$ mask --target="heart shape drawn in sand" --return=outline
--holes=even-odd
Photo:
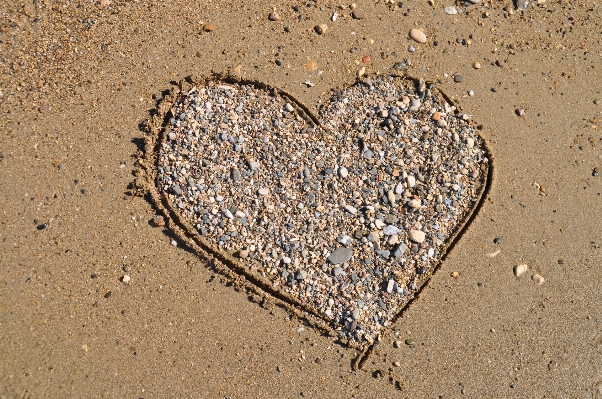
[[[141,160],[154,202],[169,217],[171,230],[260,289],[266,295],[302,313],[352,347],[373,342],[399,314],[430,277],[484,198],[491,171],[489,152],[473,124],[434,85],[403,77],[374,76],[343,90],[333,91],[320,110],[319,119],[286,93],[260,84],[222,79],[184,83],[163,100],[149,130],[146,159]]]

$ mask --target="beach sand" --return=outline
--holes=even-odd
[[[5,4],[0,21],[0,211],[0,396],[5,397],[109,397],[146,398],[187,397],[234,398],[276,397],[437,398],[473,397],[602,398],[602,247],[602,181],[595,168],[602,167],[601,9],[597,2],[531,1],[526,11],[517,11],[509,0],[456,5],[462,12],[447,16],[444,3],[413,0],[397,3],[356,1],[361,19],[352,18],[351,2],[110,2],[38,2]],[[406,62],[408,75],[435,82],[477,124],[492,153],[495,167],[489,195],[471,225],[420,294],[356,370],[359,351],[339,344],[280,306],[257,302],[238,282],[220,273],[216,264],[187,247],[171,245],[173,234],[150,223],[157,211],[147,197],[131,195],[139,157],[144,145],[144,123],[156,112],[157,100],[184,78],[219,73],[260,81],[287,91],[314,112],[331,89],[350,86],[363,65],[368,75],[391,73],[398,62]],[[411,28],[423,30],[428,40],[422,45],[407,37]],[[528,271],[518,279],[513,272],[517,264],[528,264]],[[314,28],[321,23],[329,26],[321,36]],[[535,273],[545,278],[540,286],[531,279]],[[280,20],[267,18],[275,10]]]

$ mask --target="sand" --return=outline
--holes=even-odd
[[[524,12],[515,11],[509,0],[465,7],[456,15],[444,15],[444,4],[408,0],[401,8],[381,2],[356,2],[365,17],[358,20],[351,17],[350,3],[236,2],[130,2],[10,3],[3,7],[0,29],[0,167],[0,260],[0,392],[3,397],[218,397],[418,397],[600,397],[602,393],[602,327],[601,262],[602,178],[591,171],[602,166],[599,124],[602,119],[600,9],[596,2],[532,2]],[[131,186],[144,138],[143,124],[154,112],[159,98],[185,77],[229,73],[282,88],[314,111],[330,89],[352,85],[365,55],[371,57],[365,73],[389,73],[395,63],[410,59],[409,74],[436,82],[478,125],[494,156],[495,171],[489,195],[474,221],[422,292],[356,371],[357,350],[341,345],[281,307],[255,301],[238,281],[219,273],[218,265],[187,247],[171,245],[173,234],[150,223],[156,212],[148,198],[133,195]],[[420,28],[428,37],[425,45],[408,38],[410,28]],[[519,279],[513,274],[516,264],[527,264],[530,270]],[[313,28],[324,22],[329,28],[321,36]],[[532,273],[545,277],[542,286],[531,280]],[[280,21],[267,20],[275,5]],[[312,60],[318,67],[313,72],[305,66]],[[208,23],[215,25],[210,33],[201,28]],[[127,286],[120,280],[127,274],[132,278]],[[473,41],[470,45],[456,42],[457,38]]]

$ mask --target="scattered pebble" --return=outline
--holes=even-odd
[[[357,10],[357,9],[352,12],[353,19],[362,19],[366,17],[366,13],[363,11]]]
[[[451,277],[456,278],[460,277],[459,276],[459,272],[455,271],[451,273]]]
[[[515,0],[515,2],[517,10],[522,11],[526,10],[529,4],[529,0]]]
[[[216,28],[214,24],[208,23],[210,24],[207,24],[203,25],[203,31],[208,32],[213,32],[215,29]]]
[[[393,346],[396,348],[401,348],[403,346],[403,342],[401,341],[394,341]]]
[[[542,285],[545,281],[545,280],[542,276],[538,274],[534,274],[532,277],[532,280],[538,285]]]
[[[401,367],[401,363],[399,361],[395,361],[394,363],[393,361],[393,366],[396,367]]]
[[[325,34],[328,28],[329,27],[325,24],[319,24],[315,26],[314,29],[319,35],[321,35]]]
[[[458,12],[456,8],[452,6],[449,6],[444,8],[444,13],[450,15],[456,15]]]
[[[479,69],[481,68],[481,64],[478,62],[474,62],[473,67],[475,69]]]
[[[268,15],[268,19],[271,21],[280,21],[281,19],[280,15],[276,12],[274,12],[276,11],[272,12]]]
[[[408,345],[412,345],[414,344],[414,340],[410,338],[409,338],[405,340],[405,344]]]
[[[153,220],[153,224],[156,228],[157,227],[165,226],[165,221],[163,216],[159,215],[160,216],[156,216]]]
[[[122,278],[122,282],[125,284],[129,284],[131,280],[131,277],[128,275],[124,275]]]
[[[520,277],[525,273],[528,271],[528,265],[524,264],[518,264],[520,265],[516,265],[514,269],[514,274],[515,272],[516,277]]]
[[[46,105],[44,106],[40,106],[38,109],[39,112],[42,113],[49,112],[51,109],[51,107]]]
[[[516,114],[520,117],[524,116],[525,112],[526,111],[522,108],[517,108],[515,111]]]
[[[500,249],[497,250],[491,253],[487,253],[486,256],[490,258],[493,258],[497,256],[501,251]]]
[[[418,29],[413,28],[415,29],[411,29],[409,33],[409,37],[413,40],[419,43],[426,43],[427,38],[425,34],[425,33]]]
[[[454,78],[454,82],[459,83],[461,83],[463,81],[463,77],[460,75],[455,75]]]
[[[558,263],[559,265],[563,265],[567,262],[563,259],[558,259]]]

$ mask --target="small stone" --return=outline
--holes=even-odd
[[[267,196],[269,193],[269,189],[267,188],[261,188],[258,190],[258,194],[261,196]]]
[[[525,112],[524,108],[517,108],[515,111],[516,114],[520,117],[524,116]]]
[[[419,208],[421,207],[421,203],[420,200],[415,199],[407,202],[407,205],[412,208]]]
[[[129,284],[131,280],[131,277],[128,275],[124,275],[122,278],[122,282],[125,284]]]
[[[395,256],[397,258],[401,258],[405,253],[407,249],[407,245],[404,243],[399,243],[401,244],[397,245],[393,251],[393,256]]]
[[[388,282],[387,289],[387,293],[392,293],[395,282],[393,279],[390,279]]]
[[[383,228],[383,233],[386,235],[391,236],[396,235],[402,231],[397,227],[392,225],[389,225]]]
[[[241,175],[239,170],[237,169],[233,169],[232,172],[232,180],[235,182],[239,182],[241,179]]]
[[[393,362],[393,366],[398,367],[402,366],[400,365],[402,364],[398,361],[394,361],[396,362]]]
[[[173,141],[177,139],[177,135],[175,133],[171,132],[170,134],[169,132],[168,138]]]
[[[208,23],[210,24],[207,24],[203,25],[203,31],[208,32],[213,32],[215,29],[216,28],[214,24]]]
[[[238,254],[239,258],[244,259],[248,258],[249,254],[249,251],[247,250],[240,250]]]
[[[342,268],[337,266],[338,267],[333,268],[333,275],[335,276],[339,276],[343,271],[343,269]]]
[[[324,35],[326,32],[328,28],[329,27],[325,24],[319,24],[315,26],[314,29],[319,35]]]
[[[366,71],[366,67],[364,65],[357,70],[356,75],[359,79],[360,78],[364,75]]]
[[[157,227],[165,226],[165,222],[164,217],[159,215],[160,216],[156,216],[153,220],[153,224],[156,228]]]
[[[521,277],[524,273],[528,271],[528,265],[524,264],[520,264],[515,266],[514,271],[516,277]]]
[[[426,43],[427,39],[425,33],[418,29],[411,29],[409,33],[409,37],[413,40],[419,43]]]
[[[362,19],[366,17],[366,13],[363,11],[357,10],[357,9],[352,12],[353,19]]]
[[[567,262],[563,259],[558,259],[558,263],[559,265],[563,265]]]
[[[350,205],[347,205],[344,207],[346,211],[353,215],[355,215],[357,213],[357,209],[354,207]]]
[[[444,8],[444,13],[450,15],[456,15],[458,12],[456,8],[452,6],[449,6]]]
[[[481,68],[481,64],[478,62],[474,62],[473,67],[475,69],[479,69]]]
[[[44,113],[50,111],[51,109],[51,107],[46,105],[47,106],[40,106],[38,109],[38,110],[40,113]],[[102,6],[102,1],[101,4]]]
[[[403,342],[401,341],[394,341],[393,346],[396,348],[401,348],[403,344]]]
[[[291,112],[295,109],[294,108],[290,103],[286,103],[285,106],[286,111]]]
[[[451,277],[456,278],[460,277],[459,276],[459,273],[456,271],[455,271],[451,273]]]
[[[455,75],[454,77],[454,81],[457,83],[461,83],[463,81],[463,77],[460,75]]]
[[[339,169],[339,173],[340,177],[345,178],[347,178],[349,173],[348,174],[348,170],[344,167],[342,167]]]
[[[408,345],[412,345],[414,344],[414,340],[410,338],[409,338],[405,340],[405,344]]]
[[[231,220],[234,219],[234,216],[229,209],[225,209],[224,212],[224,214],[227,218]]]
[[[410,175],[408,175],[406,179],[406,181],[408,185],[409,188],[411,188],[415,187],[416,183],[416,180],[414,176]],[[419,205],[415,207],[419,207],[421,205]],[[416,200],[416,201],[420,202],[417,200]]]
[[[329,262],[336,265],[337,264],[342,264],[350,260],[353,254],[352,250],[348,248],[339,248],[335,250],[334,250],[327,258]]]
[[[100,0],[100,6],[105,7],[110,5],[111,3],[111,1],[109,0]]]
[[[532,277],[532,279],[537,285],[541,285],[544,284],[545,280],[542,276],[538,274],[534,274]]]
[[[410,230],[409,233],[409,238],[413,241],[417,243],[421,243],[425,241],[425,233],[419,230]]]
[[[276,11],[272,12],[268,15],[268,19],[271,21],[278,21],[282,18],[280,16]]]
[[[515,3],[516,7],[519,11],[523,11],[526,10],[529,4],[529,0],[515,0]]]

